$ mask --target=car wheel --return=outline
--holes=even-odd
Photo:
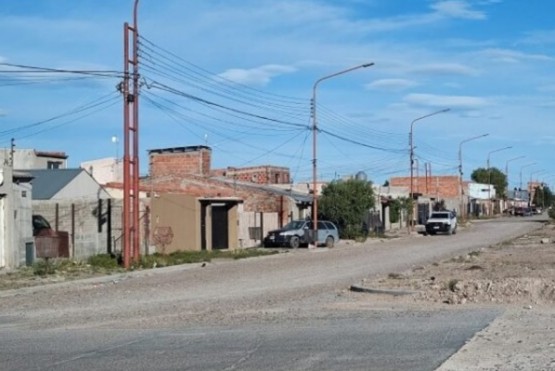
[[[292,236],[290,240],[290,247],[296,249],[300,246],[300,240],[298,236]]]
[[[448,235],[452,235],[453,234],[453,230],[452,227],[449,227],[448,231]]]
[[[453,231],[453,234],[456,234],[457,232],[457,228],[455,227]]]
[[[325,241],[325,246],[329,248],[333,248],[334,246],[334,238],[332,236],[328,236]]]

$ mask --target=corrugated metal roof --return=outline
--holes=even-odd
[[[31,174],[34,178],[31,183],[33,187],[32,198],[36,200],[45,200],[50,199],[66,186],[83,171],[86,171],[83,169],[39,169],[37,170],[26,170],[26,172]]]

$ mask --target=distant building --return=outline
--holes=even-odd
[[[4,148],[3,150],[0,150],[0,163],[5,164],[9,164],[13,159],[13,168],[18,170],[39,169],[63,169],[67,168],[67,160],[68,156],[64,152],[54,151],[38,151],[34,149],[14,149],[13,152],[8,148]]]
[[[119,183],[123,182],[123,161],[115,158],[104,158],[95,160],[87,161],[80,164],[80,167],[88,172],[99,184],[104,185],[115,182]]]

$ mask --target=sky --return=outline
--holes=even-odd
[[[510,188],[532,179],[555,184],[555,165],[552,148],[555,143],[555,2],[548,0],[255,0],[140,0],[138,9],[140,94],[140,117],[139,126],[141,173],[148,173],[148,149],[203,145],[212,147],[212,168],[270,165],[288,167],[294,182],[312,181],[313,150],[316,149],[318,180],[333,180],[364,172],[371,181],[381,184],[390,177],[409,175],[409,134],[412,130],[414,153],[421,176],[428,167],[433,175],[458,175],[461,162],[465,180],[475,168],[490,166],[508,172]],[[122,99],[118,89],[123,69],[123,23],[133,23],[133,0],[0,0],[0,148],[8,148],[13,137],[17,148],[33,148],[43,151],[66,151],[71,168],[91,159],[123,156]],[[317,144],[314,148],[311,100],[316,95]],[[52,68],[57,72],[34,72],[12,65]],[[102,71],[101,76],[58,72],[60,70]],[[367,68],[354,68],[366,63],[375,63]]]

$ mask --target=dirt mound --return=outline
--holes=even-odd
[[[421,267],[415,267],[405,272],[393,272],[385,277],[365,280],[362,285],[379,289],[410,290],[416,293],[403,299],[419,302],[433,302],[449,304],[482,303],[527,305],[540,305],[555,304],[555,225],[548,224],[533,234],[523,236],[510,241],[448,260]]]

